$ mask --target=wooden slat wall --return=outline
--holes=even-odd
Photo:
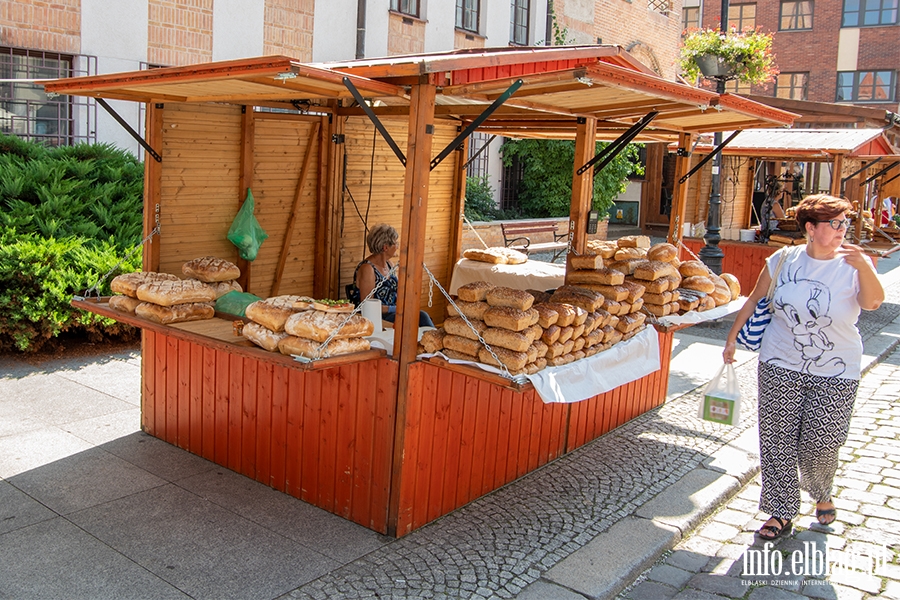
[[[145,330],[143,334],[143,359],[142,429],[152,435],[272,487],[384,534],[386,526],[395,395],[398,373],[396,363],[384,358],[320,371],[307,372],[234,354]]]
[[[766,259],[779,248],[762,244],[721,241],[719,245],[724,254],[722,265],[723,272],[731,273],[736,276],[741,286],[741,294],[746,296],[750,293],[755,285]],[[704,240],[694,238],[690,239],[684,238],[684,245],[697,255],[704,244]],[[681,260],[690,260],[692,257],[682,249],[680,257]]]
[[[747,183],[753,178],[753,159],[746,157],[724,156],[720,184],[721,202],[720,223],[723,239],[739,237],[738,231],[747,227],[750,222],[745,222],[745,215],[749,214],[753,187]],[[693,224],[700,223],[706,224],[709,204],[711,169],[711,161],[688,180],[688,188],[685,221]],[[690,161],[692,169],[705,155],[695,154]]]
[[[213,255],[230,260],[237,260],[237,249],[225,238],[238,206],[241,142],[240,107],[223,105],[199,105],[168,103],[162,111],[162,155],[160,187],[160,271],[181,275],[184,261],[203,256]]]
[[[360,216],[368,216],[369,226],[387,222],[400,232],[402,219],[404,167],[368,119],[364,117],[349,117],[345,125],[346,183],[350,193],[343,193],[343,217],[341,230],[340,289],[351,282],[356,265],[369,254],[365,244],[365,226]],[[452,264],[448,261],[447,250],[450,245],[452,195],[454,170],[460,155],[455,152],[431,173],[425,253],[423,260],[445,288],[449,286]],[[443,320],[445,302],[435,286],[432,307],[428,307],[428,281],[426,276],[422,288],[422,309],[427,311],[437,323]],[[434,145],[436,154],[455,138],[457,127],[455,123],[435,122]],[[386,118],[381,120],[399,147],[405,152],[407,125],[406,118]],[[370,168],[372,172],[371,201],[369,205]],[[375,154],[373,162],[373,138]]]
[[[401,536],[487,493],[588,442],[665,401],[673,333],[659,333],[661,370],[608,392],[574,404],[545,404],[534,390],[519,393],[477,378],[447,370],[426,362],[416,362],[410,369],[404,461],[397,536]]]
[[[255,125],[253,192],[256,203],[256,217],[269,236],[262,246],[253,267],[253,275],[250,291],[264,297],[269,295],[286,232],[287,221],[291,211],[295,192],[311,132],[318,119],[298,117],[291,121],[280,116],[266,119],[266,113],[257,113]],[[316,138],[311,146],[310,167],[304,183],[288,254],[278,294],[313,295],[314,264],[316,255],[315,236],[315,224],[318,178],[317,166],[319,145]]]

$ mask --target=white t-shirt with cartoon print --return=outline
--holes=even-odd
[[[782,252],[789,252],[779,274],[773,300],[773,319],[766,329],[761,342],[759,360],[791,370],[821,376],[860,379],[862,343],[856,324],[860,311],[857,296],[859,289],[858,272],[841,257],[828,260],[814,259],[807,254],[806,245],[783,248],[766,259],[770,275],[776,270]]]

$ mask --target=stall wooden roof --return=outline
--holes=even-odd
[[[55,80],[44,84],[47,92],[149,102],[226,102],[238,104],[280,105],[289,108],[298,100],[324,105],[326,100],[352,98],[344,82],[345,76],[373,106],[378,114],[405,114],[409,109],[408,86],[425,78],[438,86],[436,116],[471,121],[517,80],[523,81],[516,93],[479,128],[484,131],[522,137],[573,138],[579,117],[597,117],[599,137],[614,137],[653,110],[660,113],[639,139],[667,140],[679,132],[703,132],[791,124],[795,115],[738,96],[717,94],[658,77],[617,46],[568,47],[483,49],[309,65],[281,56],[264,57],[106,75]],[[349,113],[360,110],[351,108],[337,110]]]
[[[750,155],[762,159],[830,160],[837,155],[843,155],[850,158],[869,159],[876,157],[898,157],[898,153],[891,145],[881,129],[757,129],[743,131],[729,144],[722,150],[725,155]],[[710,140],[704,139],[698,145],[698,152],[709,152],[711,148]]]

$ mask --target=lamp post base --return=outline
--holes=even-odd
[[[712,237],[708,235],[704,237],[706,245],[699,250],[698,257],[714,274],[721,275],[722,271],[722,263],[724,256],[724,251],[717,245],[720,239],[718,235],[714,241],[709,238]]]

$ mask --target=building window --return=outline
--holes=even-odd
[[[729,27],[733,27],[740,31],[744,31],[750,29],[755,29],[756,25],[755,19],[756,17],[756,3],[749,3],[747,4],[738,4],[730,5],[728,9],[728,21]]]
[[[92,99],[63,95],[48,98],[42,86],[32,80],[53,79],[96,74],[97,68],[96,57],[63,55],[55,53],[4,47],[0,47],[0,132],[53,146],[74,144],[80,142],[96,142],[96,104]]]
[[[786,0],[781,2],[780,30],[810,30],[813,26],[813,0]]]
[[[511,0],[510,43],[514,45],[528,45],[529,41],[529,22],[530,0]]]
[[[456,27],[468,31],[478,33],[479,19],[480,0],[456,0]]]
[[[895,71],[870,71],[838,72],[836,102],[885,102],[894,100],[896,83]]]
[[[648,0],[648,8],[652,11],[654,11],[664,15],[667,15],[671,9],[670,0]]]
[[[700,6],[695,6],[693,7],[683,7],[682,11],[683,21],[683,30],[686,31],[700,28]]]
[[[475,132],[471,135],[468,150],[468,160],[470,161],[467,167],[467,177],[484,177],[488,175],[489,163],[489,150],[483,147],[488,144],[492,136],[484,133]]]
[[[777,78],[775,92],[776,97],[797,100],[808,100],[808,73],[780,73]]]
[[[391,5],[390,3],[391,10],[418,18],[420,14],[420,0],[391,0]]]
[[[844,0],[843,10],[842,27],[855,27],[889,25],[897,24],[898,10],[898,0]]]
[[[742,94],[746,95],[751,93],[751,84],[738,81],[739,80],[731,80],[726,83],[726,91],[731,93]]]

